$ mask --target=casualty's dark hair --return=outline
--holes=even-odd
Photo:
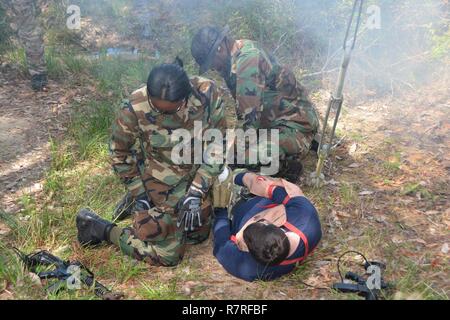
[[[249,225],[244,231],[243,236],[250,253],[256,261],[264,265],[272,266],[280,263],[287,258],[290,248],[290,243],[285,233],[279,228],[272,224],[267,225],[257,222]]]
[[[191,85],[188,76],[183,68],[183,61],[179,58],[177,56],[173,64],[162,64],[154,67],[150,73],[147,82],[147,89],[150,96],[169,101],[174,102],[182,100],[188,97],[191,92]]]

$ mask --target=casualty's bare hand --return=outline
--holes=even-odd
[[[294,184],[283,179],[282,178],[282,182],[285,189],[289,197],[304,196],[304,194],[300,187]]]

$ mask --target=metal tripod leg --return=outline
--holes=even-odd
[[[322,172],[325,162],[330,152],[341,110],[343,102],[343,88],[348,67],[355,44],[360,22],[362,12],[363,0],[355,0],[352,13],[347,28],[343,46],[344,54],[336,87],[335,93],[331,95],[324,121],[318,152],[319,156],[315,172],[310,175],[310,184],[316,187],[321,187],[324,183],[325,178]],[[332,108],[336,110],[333,126],[330,133],[330,138],[328,143],[324,145],[328,122],[331,111]],[[356,15],[356,24],[354,27],[353,39],[349,40],[348,39],[351,29],[354,24],[355,17]]]

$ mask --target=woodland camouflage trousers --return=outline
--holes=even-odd
[[[25,49],[26,59],[28,70],[31,76],[47,73],[44,52],[43,32],[38,19],[38,9],[36,0],[6,0],[5,4],[11,8],[14,15],[14,21],[18,28],[18,34],[21,42]]]
[[[185,194],[190,182],[187,178],[173,188],[155,179],[145,183],[149,196],[152,202],[150,210],[135,211],[133,215],[134,222],[132,226],[123,229],[119,239],[119,245],[122,252],[138,260],[141,260],[153,265],[173,266],[177,264],[182,260],[185,250],[186,245],[191,244],[197,244],[207,239],[210,231],[212,208],[211,201],[209,196],[203,201],[201,217],[202,226],[197,230],[193,232],[184,232],[181,227],[177,229],[176,220],[175,208],[180,198]]]

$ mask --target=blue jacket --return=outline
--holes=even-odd
[[[266,266],[259,263],[247,252],[241,251],[234,242],[230,240],[231,236],[236,234],[245,224],[252,217],[267,208],[267,205],[281,204],[288,194],[283,187],[276,187],[273,192],[273,195],[271,199],[260,197],[256,197],[246,202],[238,203],[234,209],[233,222],[228,219],[227,210],[221,208],[215,210],[215,219],[213,228],[214,240],[214,248],[213,253],[223,267],[231,274],[246,281],[263,280],[272,280],[291,272],[295,268],[295,264],[286,265]],[[308,240],[309,248],[309,252],[316,247],[322,236],[320,221],[316,210],[310,201],[304,196],[290,198],[285,205],[287,216],[287,221],[303,232]],[[293,254],[287,258],[290,260],[301,257],[305,254],[305,246],[301,239],[299,245]],[[243,174],[236,176],[235,183],[243,185],[242,180]]]

